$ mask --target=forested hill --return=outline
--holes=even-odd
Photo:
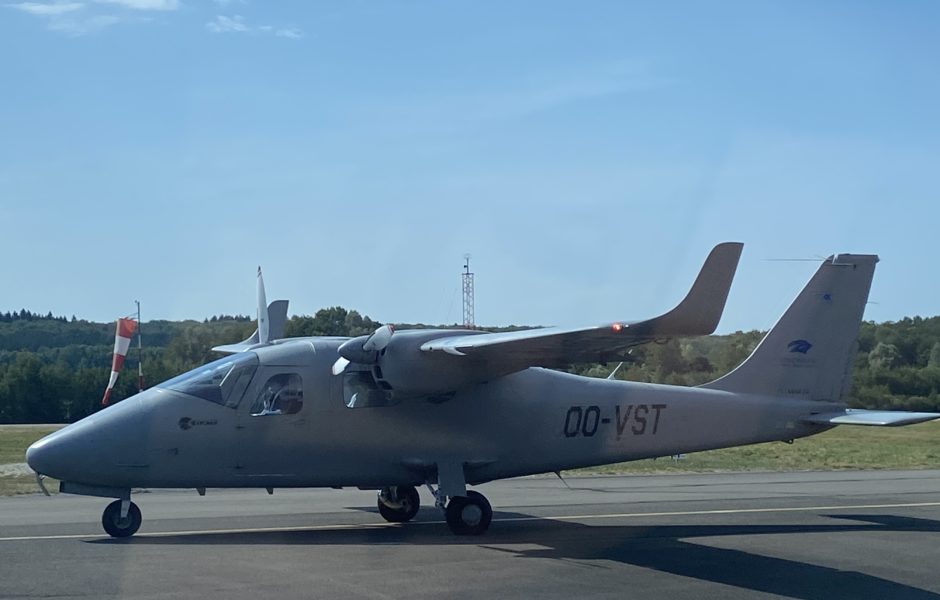
[[[99,402],[109,374],[115,324],[95,322],[20,311],[0,314],[0,423],[71,422],[99,409]],[[863,407],[940,411],[940,317],[916,317],[888,323],[863,323],[855,369],[854,405]],[[648,345],[635,349],[636,360],[619,371],[619,378],[648,382],[693,385],[708,381],[734,368],[753,350],[763,333],[752,331]],[[238,342],[251,334],[256,325],[250,317],[222,315],[201,321],[151,321],[143,323],[144,341],[143,359],[146,383],[152,385],[220,356],[209,349],[215,345]],[[336,307],[319,310],[314,316],[292,316],[286,327],[286,336],[323,335],[355,336],[369,333],[381,324],[352,310]],[[136,347],[130,354],[112,397],[119,400],[136,392]],[[607,376],[613,365],[575,365],[571,371],[596,376]]]
[[[24,310],[11,313],[0,313],[0,423],[72,422],[99,409],[101,396],[109,376],[115,331],[115,323],[97,323],[48,315],[42,316]],[[153,385],[221,356],[210,349],[216,345],[239,342],[251,335],[257,325],[249,317],[222,315],[199,321],[148,321],[143,323],[143,363],[146,386]],[[327,335],[360,335],[374,331],[380,324],[354,311],[334,307],[320,310],[313,316],[293,316],[285,326],[286,336]],[[137,351],[135,338],[122,374],[112,395],[114,401],[136,393]]]

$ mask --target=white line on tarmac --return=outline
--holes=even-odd
[[[518,522],[547,520],[566,521],[655,517],[688,516],[767,513],[806,512],[840,510],[905,508],[940,507],[940,502],[838,505],[801,507],[781,507],[654,512],[548,516],[537,516],[494,518],[492,522]],[[257,533],[283,533],[334,530],[359,530],[376,529],[402,526],[396,523],[374,523],[372,524],[337,524],[309,526],[202,530],[188,530],[146,533],[137,535],[138,538]],[[108,539],[108,535],[82,534],[0,537],[0,542],[77,539]],[[446,521],[418,521],[408,525],[441,525]]]

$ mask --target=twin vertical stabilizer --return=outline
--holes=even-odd
[[[213,347],[214,351],[226,353],[236,353],[248,350],[255,346],[265,344],[278,339],[283,338],[287,315],[289,300],[276,300],[267,305],[264,283],[260,265],[257,271],[257,318],[258,328],[249,338],[237,344],[232,344]]]
[[[874,255],[841,254],[827,258],[783,316],[763,339],[747,360],[728,374],[701,387],[734,392],[779,396],[797,399],[838,402],[848,393],[858,334],[878,257]]]

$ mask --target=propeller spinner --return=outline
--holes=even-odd
[[[348,340],[338,348],[339,357],[332,367],[332,374],[337,375],[342,374],[351,362],[366,364],[376,363],[379,355],[388,345],[394,332],[394,328],[390,325],[384,325],[376,329],[369,337],[362,336]]]

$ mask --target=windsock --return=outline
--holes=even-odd
[[[137,327],[137,322],[132,319],[123,318],[119,318],[117,322],[115,341],[110,378],[102,400],[102,406],[108,405],[111,392],[115,384],[125,359],[133,335]]]

